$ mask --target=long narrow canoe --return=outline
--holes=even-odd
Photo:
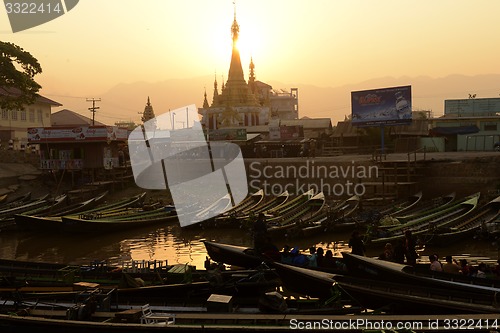
[[[31,198],[32,193],[30,192],[29,192],[25,194],[8,200],[0,204],[0,210],[2,210],[15,207],[28,202]]]
[[[254,268],[258,266],[262,263],[263,259],[257,255],[253,250],[247,247],[227,244],[218,243],[209,241],[203,241],[206,248],[208,254],[212,260],[216,262],[220,262],[240,267],[250,268]]]
[[[298,206],[294,209],[289,211],[281,216],[268,221],[268,234],[272,237],[290,235],[291,229],[298,229],[294,231],[300,233],[304,224],[303,220],[313,219],[321,213],[325,206],[325,199],[324,194],[321,192],[316,195],[301,205]]]
[[[250,209],[246,209],[242,212],[243,216],[239,217],[241,219],[245,219],[249,218],[249,214],[252,214],[257,215],[262,212],[266,212],[273,209],[281,206],[286,204],[288,201],[290,197],[289,191],[285,191],[283,192],[277,196],[266,202],[263,202],[257,206]]]
[[[219,218],[223,218],[227,216],[235,216],[244,211],[250,211],[254,208],[261,204],[264,198],[264,192],[261,188],[260,190],[250,195],[249,195],[242,201],[237,205],[223,213],[223,215]]]
[[[397,214],[392,215],[396,218],[401,221],[405,221],[420,216],[427,215],[440,210],[444,208],[453,203],[456,197],[456,193],[453,192],[446,195],[434,198],[417,205],[412,209],[406,210],[403,215]]]
[[[143,226],[162,224],[179,220],[174,210],[169,212],[166,212],[154,214],[143,214],[145,215],[118,219],[97,219],[91,220],[81,219],[76,217],[66,216],[61,217],[63,225],[62,228],[64,232],[79,233],[89,233],[110,232],[114,231],[116,232],[127,229],[145,227]]]
[[[449,244],[472,236],[483,227],[499,218],[500,218],[500,197],[497,198],[489,202],[479,209],[476,214],[452,222],[439,224],[435,229],[427,231],[421,238],[425,241],[426,244]]]
[[[387,215],[393,215],[398,214],[398,215],[408,211],[417,206],[420,202],[422,198],[422,190],[417,193],[412,195],[405,200],[398,202],[394,203],[383,209],[379,211],[382,216]]]
[[[480,195],[479,191],[478,193],[468,196],[456,202],[455,204],[447,206],[440,210],[424,215],[419,215],[407,220],[406,222],[398,226],[389,229],[390,232],[398,231],[404,229],[408,229],[417,230],[427,226],[432,223],[437,227],[450,223],[466,215],[474,210],[477,206]]]
[[[477,194],[463,199],[461,202],[429,215],[430,216],[420,216],[414,220],[390,229],[378,235],[371,235],[370,245],[384,245],[388,242],[395,242],[403,236],[403,231],[411,229],[414,236],[424,234],[435,228],[435,226],[442,224],[449,223],[462,218],[468,216],[476,209],[479,197],[479,194]]]
[[[12,217],[16,214],[22,213],[25,212],[36,209],[45,205],[49,202],[45,199],[40,199],[35,201],[11,208],[0,211],[0,219],[4,219]]]
[[[290,210],[307,201],[313,197],[314,195],[314,190],[312,189],[308,191],[281,205],[268,210],[264,213],[269,216],[278,216]]]
[[[419,270],[410,265],[401,264],[363,256],[345,252],[342,253],[347,268],[350,273],[362,277],[368,277],[379,280],[384,280],[390,282],[402,282],[413,285],[441,288],[450,290],[454,290],[458,293],[463,292],[470,292],[493,296],[500,291],[500,280],[470,277],[458,274],[449,274],[441,272],[435,272],[428,270]]]
[[[459,292],[445,288],[433,288],[412,283],[408,284],[404,281],[390,282],[380,279],[361,278],[339,275],[293,266],[273,262],[273,266],[282,280],[285,287],[296,292],[315,297],[328,298],[338,290],[352,297],[367,308],[375,309],[395,303],[399,306],[393,310],[408,312],[412,314],[421,313],[433,314],[437,311],[449,313],[500,313],[494,295],[477,294],[473,292],[465,291]]]
[[[146,196],[146,192],[144,192],[132,197],[126,198],[122,200],[116,202],[103,205],[97,207],[80,213],[80,214],[93,215],[93,214],[98,215],[107,215],[120,210],[124,208],[139,206],[143,203]]]

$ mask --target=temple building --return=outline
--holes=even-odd
[[[156,117],[153,109],[153,106],[151,105],[149,96],[148,95],[147,103],[145,107],[144,111],[142,114],[141,121],[144,123]]]
[[[249,132],[269,132],[268,125],[271,120],[292,119],[298,119],[298,89],[293,87],[289,93],[282,90],[278,92],[273,90],[271,86],[263,82],[256,80],[254,63],[252,58],[249,67],[249,75],[248,84],[245,78],[237,44],[239,33],[239,26],[237,22],[235,12],[231,30],[233,46],[228,78],[219,91],[217,78],[214,82],[214,90],[211,104],[209,104],[206,91],[204,95],[203,107],[197,111],[202,115],[202,125],[206,128],[212,130],[226,128],[244,128]]]

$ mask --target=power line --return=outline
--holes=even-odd
[[[96,102],[100,102],[101,101],[100,97],[99,99],[92,98],[92,99],[87,98],[86,101],[88,102],[92,102],[92,107],[88,108],[92,113],[92,126],[96,125],[95,124],[95,113],[97,109],[100,109],[100,107],[96,107],[95,104]]]

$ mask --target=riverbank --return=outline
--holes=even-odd
[[[475,192],[490,193],[494,194],[500,192],[500,152],[434,152],[425,154],[390,154],[375,158],[371,155],[346,155],[331,157],[301,158],[245,159],[250,190],[256,190],[265,182],[270,186],[277,184],[275,192],[285,188],[286,184],[292,184],[297,191],[307,185],[315,185],[318,189],[327,185],[338,184],[345,184],[348,180],[354,184],[364,183],[368,186],[378,186],[381,181],[381,171],[385,172],[394,166],[386,167],[392,163],[398,163],[399,172],[405,172],[400,168],[409,167],[418,167],[418,170],[408,169],[415,174],[411,179],[417,186],[408,186],[408,191],[422,190],[425,196],[434,196],[454,192],[458,195],[468,195]],[[16,152],[12,152],[0,161],[0,194],[11,193],[18,195],[31,191],[33,195],[50,193],[55,194],[64,193],[72,189],[70,179],[59,181],[49,174],[40,172],[35,165],[32,155]],[[131,183],[124,187],[118,187],[110,195],[110,199],[117,199],[144,191]],[[146,190],[151,197],[159,197],[168,202],[172,199],[167,191]],[[390,179],[385,175],[386,187],[396,180],[401,193],[405,184],[410,185],[408,179]],[[288,168],[288,174],[277,173]],[[347,191],[349,189],[337,187],[332,190],[342,189]],[[319,174],[310,174],[315,170],[319,170]],[[328,174],[321,174],[322,170],[328,170]],[[367,171],[362,173],[356,171]]]

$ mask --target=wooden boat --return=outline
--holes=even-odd
[[[263,203],[264,199],[264,191],[261,189],[255,193],[248,196],[240,203],[221,214],[212,219],[209,219],[201,222],[201,226],[204,228],[219,227],[231,228],[229,227],[237,228],[241,227],[241,217],[247,217],[246,211],[251,211]]]
[[[289,235],[293,233],[292,229],[296,229],[300,233],[301,229],[304,224],[303,220],[313,219],[321,213],[325,206],[325,195],[321,192],[302,204],[288,211],[277,218],[268,220],[268,234],[272,237]]]
[[[218,243],[209,241],[203,241],[208,254],[213,261],[217,262],[221,262],[230,265],[247,268],[254,268],[262,264],[263,260],[260,256],[257,255],[253,249],[246,247],[227,244]]]
[[[88,265],[73,265],[0,259],[0,271],[3,278],[0,284],[0,297],[9,294],[22,294],[23,299],[33,298],[38,299],[70,300],[82,288],[97,288],[102,285],[104,289],[116,288],[118,295],[124,300],[131,303],[133,297],[136,302],[140,299],[147,301],[153,298],[161,298],[160,303],[169,298],[185,298],[187,294],[191,295],[210,292],[215,293],[230,292],[234,295],[255,296],[254,292],[274,290],[279,284],[275,273],[269,269],[253,270],[231,270],[218,272],[209,270],[195,270],[192,266],[184,265],[165,266],[160,262],[139,268],[110,266],[101,262],[93,262]],[[85,282],[89,284],[75,284],[79,282]],[[141,278],[140,284],[136,279]]]
[[[451,292],[453,291],[458,294],[464,292],[493,296],[500,291],[500,280],[496,280],[481,278],[477,278],[455,274],[450,274],[430,271],[427,266],[425,270],[416,269],[413,266],[386,261],[368,257],[356,255],[351,253],[343,252],[342,254],[349,273],[362,277],[398,283],[405,283],[411,286],[418,286],[440,288],[445,289]]]
[[[328,226],[330,219],[330,214],[328,210],[329,209],[325,209],[315,217],[308,220],[304,221],[304,225],[301,229],[300,235],[304,237],[309,237],[328,230]]]
[[[314,190],[312,189],[304,193],[300,195],[299,195],[293,199],[286,202],[276,207],[269,209],[265,211],[266,216],[271,217],[278,217],[283,214],[293,209],[312,198],[314,195]]]
[[[63,194],[63,195],[58,196],[53,199],[47,201],[45,205],[36,208],[32,210],[30,210],[23,212],[23,214],[34,215],[47,215],[51,213],[53,210],[61,209],[59,208],[66,206],[67,202],[67,195]]]
[[[1,210],[0,213],[0,219],[5,219],[13,217],[14,215],[32,210],[34,210],[45,205],[47,205],[48,201],[46,200],[48,196],[49,195],[42,197],[34,201],[9,208]]]
[[[410,220],[405,223],[381,232],[380,234],[370,235],[369,244],[373,246],[378,245],[384,245],[388,242],[393,242],[401,238],[404,230],[412,230],[413,235],[416,236],[424,234],[439,224],[452,223],[454,221],[467,216],[473,212],[477,206],[479,197],[479,193],[465,198],[454,205],[448,206],[444,208],[440,211],[436,211],[428,215],[418,216],[414,219]]]
[[[379,211],[382,216],[385,215],[393,215],[398,214],[398,215],[408,211],[417,206],[420,202],[422,198],[422,191],[417,192],[417,193],[412,195],[406,199],[402,201],[390,204],[388,207],[384,208]]]
[[[260,190],[248,196],[242,201],[238,204],[225,212],[220,216],[216,219],[223,219],[223,218],[236,216],[245,211],[251,211],[263,202],[264,198],[264,192],[261,188]]]
[[[405,221],[411,219],[421,216],[431,214],[444,208],[453,203],[456,197],[456,193],[453,192],[446,195],[438,197],[432,199],[415,206],[415,208],[404,211],[404,215],[396,214],[392,214],[395,218],[401,221]]]
[[[285,190],[285,191],[280,194],[277,196],[266,202],[262,202],[257,206],[251,209],[246,209],[241,212],[243,216],[241,217],[247,219],[248,218],[250,213],[251,214],[258,215],[259,213],[268,211],[279,207],[285,205],[288,201],[290,197],[290,196],[289,192]]]
[[[31,200],[31,196],[32,194],[33,193],[29,192],[25,194],[12,199],[6,200],[0,204],[0,210],[2,210],[15,207],[20,205],[26,203]]]
[[[146,196],[146,192],[139,193],[140,194],[111,203],[102,205],[89,210],[84,210],[86,211],[80,213],[79,216],[87,215],[88,216],[108,216],[113,214],[118,211],[132,207],[138,207],[142,206]]]
[[[97,196],[81,202],[75,203],[65,207],[63,207],[57,210],[52,211],[49,216],[61,216],[70,215],[83,212],[92,209],[103,202],[104,198],[108,195],[108,191],[105,191]]]
[[[304,235],[310,235],[325,230],[343,231],[357,228],[361,224],[358,220],[352,218],[353,216],[359,208],[361,198],[354,194],[353,196],[336,204],[332,207],[329,208],[325,215],[317,217],[316,221],[309,221],[302,230]]]
[[[394,312],[413,314],[420,313],[433,314],[445,312],[450,313],[500,313],[500,309],[497,304],[494,296],[488,297],[484,294],[479,294],[463,291],[459,293],[445,288],[434,288],[420,285],[389,282],[379,279],[361,278],[334,274],[278,263],[272,264],[281,278],[285,287],[296,292],[325,299],[340,291],[354,298],[366,308],[377,309],[384,306],[387,312],[387,306],[391,304],[398,304],[392,308]]]
[[[477,213],[472,216],[467,216],[452,222],[444,223],[440,224],[431,230],[424,233],[421,237],[425,244],[449,244],[458,241],[467,237],[471,237],[487,225],[500,217],[500,197],[497,198],[489,202],[479,209]]]
[[[424,215],[415,216],[415,217],[407,220],[401,225],[388,229],[390,232],[397,231],[404,229],[418,230],[426,227],[431,223],[438,227],[451,223],[465,216],[474,210],[477,206],[481,192],[479,192],[464,198],[451,205],[447,206],[440,210]]]
[[[317,300],[299,301],[291,299],[282,299],[284,307],[280,307],[266,312],[263,308],[265,299],[277,299],[277,293],[266,295],[252,305],[242,305],[237,302],[238,298],[231,298],[232,306],[218,307],[212,299],[224,297],[217,294],[209,300],[205,300],[196,305],[157,305],[143,304],[139,305],[119,304],[110,308],[105,305],[113,295],[94,295],[88,293],[87,300],[83,294],[79,303],[55,303],[52,308],[34,301],[24,302],[16,308],[11,301],[6,303],[8,314],[0,314],[0,326],[5,333],[31,332],[38,331],[55,333],[70,332],[81,333],[85,332],[102,333],[118,332],[122,333],[151,332],[232,332],[236,331],[253,332],[264,332],[268,331],[289,332],[294,330],[290,322],[308,320],[307,316],[297,319],[299,315],[316,315],[328,316],[326,320],[333,321],[338,320],[347,313],[352,314],[360,312],[361,308],[322,304]],[[267,305],[272,304],[271,300]]]
[[[108,192],[102,194],[88,200],[67,206],[60,207],[59,209],[55,209],[45,213],[37,213],[33,215],[29,212],[22,214],[16,214],[14,217],[15,223],[18,230],[35,230],[48,231],[61,230],[62,222],[61,216],[73,214],[81,212],[90,209],[95,206],[100,202],[101,202]]]
[[[77,233],[89,233],[118,231],[128,229],[141,227],[149,225],[153,225],[178,221],[177,215],[175,211],[165,212],[163,208],[161,212],[146,213],[133,215],[126,217],[118,218],[86,219],[70,216],[65,216],[61,217],[63,226],[62,225],[62,230],[66,232]]]

